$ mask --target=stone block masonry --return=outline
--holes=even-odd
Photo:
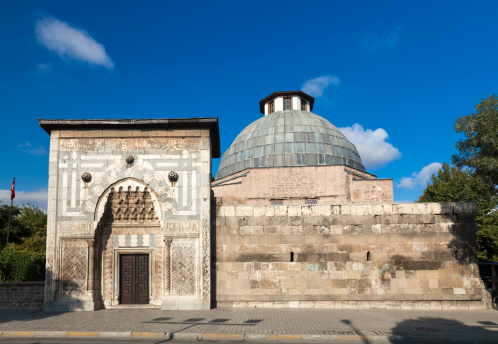
[[[39,309],[43,308],[45,282],[2,282],[0,285],[0,309]]]
[[[218,306],[267,307],[386,308],[415,309],[482,308],[482,290],[477,268],[474,214],[476,209],[473,203],[440,203],[389,204],[363,204],[292,206],[216,206],[216,239],[216,301]]]

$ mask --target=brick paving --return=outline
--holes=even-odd
[[[94,312],[51,313],[38,311],[14,310],[0,310],[0,331],[116,331],[187,333],[248,334],[273,334],[381,336],[393,339],[416,337],[490,338],[498,340],[498,312],[491,310],[420,311],[412,310],[353,310],[349,309],[339,310],[309,309],[219,308],[208,311],[163,311],[156,309],[127,309],[101,310]]]

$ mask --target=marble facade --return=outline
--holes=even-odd
[[[166,309],[209,309],[211,305],[210,196],[211,158],[219,155],[218,121],[214,118],[201,119],[151,120],[40,120],[40,125],[51,135],[49,166],[49,191],[45,304],[45,311],[90,310],[114,307],[119,304],[122,291],[120,261],[120,255],[146,255],[148,263],[146,284],[149,304]]]

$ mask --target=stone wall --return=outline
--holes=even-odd
[[[482,308],[481,284],[475,259],[476,251],[474,214],[476,209],[473,203],[420,203],[414,204],[280,206],[216,206],[216,299],[218,306],[269,307],[436,308]]]
[[[223,204],[242,204],[263,205],[270,204],[271,200],[282,200],[285,205],[304,204],[306,199],[316,199],[318,204],[371,203],[380,203],[393,202],[393,192],[392,179],[376,179],[375,175],[353,169],[346,166],[316,166],[265,168],[249,169],[213,182],[212,185],[214,194],[217,199],[221,199]]]
[[[123,288],[120,284],[120,255],[141,254],[148,256],[149,268],[144,274],[150,277],[143,282],[150,304],[167,308],[189,307],[210,308],[210,225],[211,138],[209,129],[202,129],[202,123],[185,129],[160,128],[152,122],[140,130],[113,130],[114,121],[102,121],[102,130],[90,130],[78,121],[63,125],[54,122],[51,134],[49,174],[45,311],[94,310],[102,307],[111,308],[119,304]],[[108,204],[109,196],[116,193],[123,194],[119,204]],[[177,272],[173,263],[181,261],[189,270]],[[103,219],[106,211],[111,215],[111,219]],[[178,280],[190,282],[178,286]],[[116,128],[124,124],[117,119]],[[170,255],[176,254],[176,260],[170,260]],[[92,125],[99,125],[93,120]]]
[[[0,285],[0,309],[39,309],[43,308],[45,282],[2,282]]]
[[[358,179],[354,178],[352,182],[351,189],[351,203],[365,203],[367,204],[378,203],[393,202],[393,188],[392,179]]]

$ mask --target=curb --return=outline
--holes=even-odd
[[[260,341],[268,341],[272,342],[283,341],[309,342],[316,341],[335,342],[339,343],[344,342],[355,342],[362,343],[366,342],[377,343],[388,343],[395,339],[404,342],[447,342],[451,343],[474,342],[494,344],[498,344],[498,338],[480,337],[471,336],[467,337],[423,336],[402,337],[392,336],[372,336],[350,335],[334,335],[286,334],[241,334],[219,333],[184,333],[121,331],[15,331],[0,331],[0,338],[134,338],[138,340],[147,338],[166,339],[173,339],[195,341],[246,341],[251,342]]]

